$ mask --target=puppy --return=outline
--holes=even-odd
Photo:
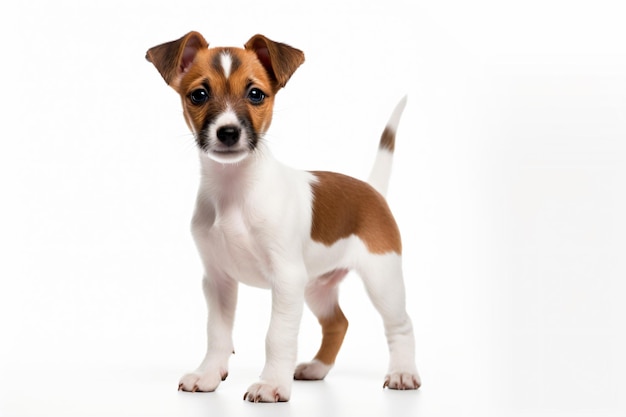
[[[259,381],[250,386],[243,399],[254,402],[289,401],[293,380],[322,380],[332,368],[349,323],[338,305],[338,285],[351,269],[359,274],[375,307],[382,316],[389,348],[390,363],[383,387],[394,389],[417,389],[421,383],[415,366],[413,326],[405,308],[405,292],[402,274],[400,232],[383,196],[388,183],[396,129],[406,100],[399,103],[383,133],[369,184],[338,173],[294,170],[276,161],[266,146],[264,136],[270,126],[275,96],[305,59],[302,51],[259,35],[253,36],[242,48],[210,48],[200,33],[191,32],[181,38],[149,49],[146,57],[157,69],[164,79],[181,96],[184,118],[195,138],[199,151],[201,177],[192,226],[192,233],[204,267],[203,287],[208,307],[208,346],[205,358],[196,370],[182,377],[178,390],[197,392],[214,391],[228,374],[228,360],[233,351],[232,331],[239,283],[270,289],[272,296],[272,314],[266,340],[266,361]],[[312,361],[296,366],[298,330],[305,301],[319,320],[323,335],[320,348]]]

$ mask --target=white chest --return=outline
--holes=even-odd
[[[269,289],[277,274],[287,274],[303,265],[303,242],[310,238],[312,205],[310,183],[314,179],[311,173],[291,169],[275,161],[268,152],[262,152],[263,158],[249,159],[238,165],[217,166],[203,158],[203,179],[200,186],[192,230],[198,248],[207,272],[221,274],[246,284]]]
[[[224,211],[215,216],[212,224],[194,221],[193,234],[201,256],[206,268],[251,286],[266,288],[270,286],[268,278],[271,274],[271,261],[266,234],[262,227],[251,220],[252,215],[239,208],[233,208]],[[202,217],[201,209],[196,213],[196,217]]]

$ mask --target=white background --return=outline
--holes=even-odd
[[[4,1],[0,7],[1,100],[0,147],[0,416],[352,415],[357,416],[622,416],[626,411],[625,259],[626,237],[626,11],[619,1],[317,1],[307,5],[286,1],[105,1]],[[200,289],[201,270],[188,230],[198,175],[196,150],[181,116],[179,99],[143,57],[148,47],[177,38],[191,30],[201,31],[212,45],[243,45],[255,32],[297,46],[308,58],[279,96],[269,140],[276,156],[296,168],[337,170],[363,179],[369,171],[384,122],[397,101],[407,92],[410,100],[398,133],[397,153],[389,200],[403,232],[409,308],[416,327],[418,365],[425,385],[416,393],[381,390],[387,357],[382,327],[356,276],[342,286],[342,304],[352,324],[335,368],[323,383],[295,383],[290,404],[250,405],[240,399],[261,369],[270,293],[242,287],[229,379],[215,393],[194,395],[176,392],[179,375],[194,368],[203,355],[205,308]],[[319,327],[309,312],[301,324],[300,359],[311,358],[319,341]]]

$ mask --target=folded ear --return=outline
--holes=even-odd
[[[304,52],[285,44],[273,41],[262,35],[255,35],[245,44],[244,49],[253,51],[266,70],[268,74],[276,84],[276,90],[284,87],[291,76],[295,71],[304,61]]]
[[[155,46],[149,49],[146,54],[146,59],[153,63],[168,85],[176,89],[182,77],[192,64],[199,50],[208,48],[208,44],[201,34],[197,32],[190,32],[180,39]]]

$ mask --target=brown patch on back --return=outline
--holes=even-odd
[[[313,197],[313,217],[311,229],[311,236],[313,240],[329,246],[340,239],[355,235],[359,237],[365,244],[370,252],[380,254],[391,252],[401,253],[401,237],[396,223],[384,197],[367,183],[345,175],[331,172],[313,171],[317,181],[312,184]]]
[[[379,148],[386,149],[393,152],[395,148],[395,133],[393,130],[388,127],[386,127],[383,132],[379,143]]]

